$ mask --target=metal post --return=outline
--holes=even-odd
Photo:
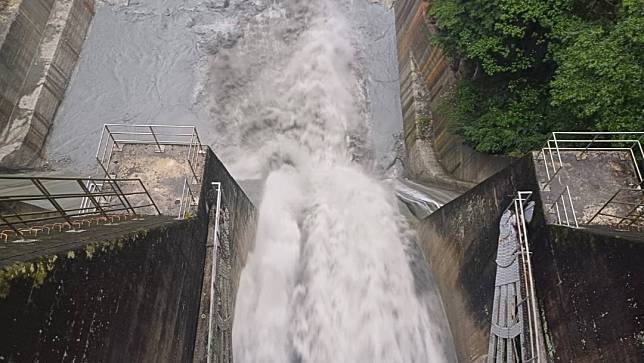
[[[208,329],[207,356],[207,363],[212,362],[212,350],[213,328],[214,298],[215,300],[214,291],[214,284],[216,281],[216,274],[217,256],[219,240],[219,225],[221,201],[221,182],[213,182],[212,185],[217,187],[217,198],[216,205],[215,220],[212,255],[212,262],[210,288],[209,318]]]
[[[157,147],[159,153],[163,152],[163,149],[159,143],[159,142],[153,130],[153,127],[151,126],[149,126],[149,128],[154,139]]]
[[[545,168],[546,170],[546,174],[547,178],[546,185],[549,183],[550,179],[550,175],[549,171],[548,164],[545,152],[545,148],[542,148],[543,159]],[[544,187],[545,189],[545,186]]]
[[[640,182],[640,184],[643,180],[641,172],[634,152],[632,147],[628,150],[630,151],[637,174],[638,178]]]
[[[576,214],[570,192],[568,184],[566,187],[570,204],[576,228],[579,228],[579,226]]]
[[[644,215],[644,208],[642,208],[642,210],[628,225],[629,228],[632,227],[636,222],[640,223],[639,222]]]
[[[563,208],[564,214],[566,221],[566,225],[569,226],[570,226],[570,222],[566,206],[565,205],[565,201],[563,193],[564,193],[563,191],[559,198],[562,202],[562,206]]]
[[[95,207],[95,208],[99,210],[100,214],[104,216],[102,217],[108,218],[108,216],[100,205],[89,190],[87,188],[83,182],[82,180],[78,179],[77,182],[83,191],[86,193],[87,197],[92,203]]]
[[[585,149],[581,152],[577,158],[578,160],[587,152],[589,148],[595,141],[598,138],[599,134],[596,134],[593,138],[588,144]]]
[[[122,191],[116,179],[111,179],[110,177],[109,182],[111,184],[113,184],[113,190],[115,187],[115,192],[117,196],[118,196],[122,203],[124,202],[123,206],[126,208],[129,208],[134,216],[138,216],[135,210],[130,203],[127,197]],[[120,198],[122,197],[123,199]]]
[[[17,229],[14,225],[7,220],[1,215],[0,216],[0,221],[1,219],[3,223],[7,225],[18,235],[22,237],[24,237],[23,233]]]
[[[553,174],[557,172],[559,170],[557,170],[553,156],[553,151],[552,147],[550,143],[551,142],[549,139],[548,144],[549,155],[551,160],[553,170]],[[551,177],[554,178],[554,175]]]
[[[138,181],[141,186],[145,192],[158,214],[159,215],[161,215],[161,213],[156,204],[152,198],[150,194],[145,186],[139,178]]]
[[[611,203],[616,196],[621,192],[621,189],[620,189],[598,210],[588,222],[587,224],[590,225],[593,220],[599,215],[601,214],[601,213],[607,205]]]
[[[182,219],[183,219],[182,209],[184,204],[185,198],[186,187],[187,181],[187,177],[184,181],[180,202],[179,209],[179,211],[177,219],[181,220]]]
[[[200,140],[197,129],[193,125],[193,128],[196,138],[199,148],[199,152],[201,153],[205,153],[204,149],[203,151],[203,146]]]
[[[112,140],[113,144],[116,145],[117,148],[119,148],[118,144],[110,131],[107,125],[105,125],[105,129],[107,130],[108,134]]]
[[[632,219],[630,217],[633,213],[637,211],[637,209],[641,207],[643,205],[639,204],[635,204],[629,211],[629,212],[625,214],[625,216],[620,219],[620,220],[616,225],[616,227],[620,227],[620,226],[624,221]]]
[[[74,229],[73,223],[70,217],[66,214],[64,210],[58,203],[51,195],[45,187],[38,179],[34,178],[30,178],[33,184],[46,196],[48,200],[61,215],[67,222],[72,230]]]
[[[557,151],[559,161],[561,169],[563,167],[563,163],[562,161],[560,152],[557,139],[556,136],[556,132],[554,132],[552,133],[555,145],[555,147]]]
[[[559,208],[558,203],[559,197],[555,202],[555,207],[557,215],[557,223],[560,224],[561,224],[561,217]]]

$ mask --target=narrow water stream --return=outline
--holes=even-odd
[[[106,2],[99,7],[79,66],[58,116],[47,149],[53,169],[93,170],[92,152],[102,123],[149,123],[194,125],[243,186],[261,186],[252,191],[260,212],[256,245],[242,275],[233,327],[234,357],[239,362],[455,362],[451,336],[437,290],[406,219],[400,212],[400,200],[420,219],[455,196],[450,192],[419,186],[398,176],[396,135],[401,129],[398,71],[396,61],[394,17],[390,9],[366,0],[142,0],[125,2]]]

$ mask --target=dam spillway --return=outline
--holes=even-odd
[[[600,361],[609,355],[633,363],[641,350],[641,305],[642,247],[637,232],[615,232],[613,228],[565,224],[552,216],[553,206],[579,211],[581,225],[598,209],[603,223],[615,209],[604,204],[616,185],[625,187],[641,209],[641,191],[625,155],[557,153],[559,165],[543,165],[544,156],[517,160],[478,153],[453,134],[439,114],[433,112],[458,75],[455,66],[431,44],[432,24],[426,16],[428,1],[252,0],[189,0],[180,2],[111,0],[97,3],[84,48],[49,133],[37,139],[40,165],[23,175],[0,178],[1,211],[15,230],[0,229],[0,325],[0,360],[176,361],[263,362],[393,361],[472,362],[515,360],[509,341],[523,335],[505,330],[521,313],[523,297],[530,297],[531,309],[521,324],[534,323],[530,338],[542,361]],[[525,295],[494,295],[498,236],[515,228],[499,226],[503,214],[521,192],[532,197],[535,218],[524,227],[531,239],[523,244],[533,253],[534,290]],[[46,200],[69,197],[61,175],[71,175],[76,188],[85,184],[82,205],[59,205],[90,216],[25,227],[21,217],[48,218],[55,210],[17,203],[24,186],[6,182],[17,178],[35,183]],[[159,212],[113,214],[106,195],[125,197],[121,204],[126,210],[131,190],[115,191],[125,180],[141,184]],[[114,144],[104,153],[93,153],[103,136]],[[568,166],[587,163],[579,176]],[[177,132],[185,141],[167,139]],[[524,277],[512,283],[526,284]]]

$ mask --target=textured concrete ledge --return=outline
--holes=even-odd
[[[562,226],[548,225],[539,236],[535,234],[533,263],[541,313],[546,322],[546,334],[549,351],[549,360],[557,362],[614,362],[635,363],[642,362],[644,352],[644,234],[633,232],[620,232],[598,229],[575,229]]]
[[[427,9],[431,6],[431,1],[423,0],[399,0],[395,5],[396,27],[404,133],[404,139],[407,151],[409,173],[414,178],[425,181],[441,183],[455,178],[463,182],[461,186],[469,187],[484,180],[510,164],[511,158],[489,155],[477,152],[465,143],[463,138],[451,132],[447,121],[436,112],[446,95],[450,93],[457,79],[463,75],[460,64],[444,56],[430,41],[435,29],[426,16]]]
[[[44,156],[42,152],[44,144],[51,128],[55,114],[62,99],[80,54],[81,49],[94,12],[94,0],[24,0],[7,9],[11,13],[1,19],[4,25],[3,42],[0,51],[0,94],[2,98],[0,104],[0,167],[14,169],[37,166]]]
[[[534,216],[528,226],[528,232],[543,338],[550,362],[640,362],[644,352],[644,287],[641,280],[644,273],[644,232],[620,232],[597,226],[578,229],[547,224],[544,214],[544,206],[539,195],[535,164],[531,156],[526,156],[491,177],[421,221],[418,230],[419,241],[438,285],[452,332],[459,362],[486,362],[492,318],[500,216],[510,204],[516,191],[533,191],[532,199],[536,202]]]
[[[230,329],[240,275],[255,236],[256,209],[213,152],[208,148],[197,211],[192,218],[179,221],[167,216],[147,216],[142,220],[131,220],[114,225],[95,226],[82,233],[57,233],[32,243],[14,244],[0,243],[0,361],[19,362],[27,361],[152,362],[181,362],[206,361],[211,274],[216,194],[211,183],[220,181],[222,189],[217,275],[214,280],[216,317],[215,355],[221,357],[231,352]],[[225,326],[220,323],[219,316],[225,319]]]
[[[495,262],[499,232],[499,220],[505,209],[511,202],[516,190],[535,190],[537,186],[533,164],[531,158],[523,158],[498,173],[438,210],[420,223],[418,230],[419,241],[439,288],[453,336],[459,362],[485,362],[488,350],[490,325],[492,317],[496,266]],[[544,221],[536,215],[532,222],[533,227]],[[541,208],[538,202],[535,215],[540,214]]]

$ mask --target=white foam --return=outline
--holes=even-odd
[[[365,97],[362,93],[353,39],[355,31],[345,18],[343,6],[331,0],[319,0],[307,2],[287,1],[292,11],[307,12],[307,18],[296,41],[285,47],[286,61],[262,72],[243,88],[245,99],[239,107],[243,109],[222,150],[232,160],[231,169],[234,175],[244,178],[266,177],[255,250],[251,253],[243,274],[237,298],[233,332],[234,358],[240,362],[439,362],[447,360],[440,336],[445,333],[436,321],[443,316],[431,316],[427,301],[417,294],[405,249],[410,235],[398,211],[392,190],[385,184],[369,175],[355,161],[355,140],[362,140],[366,124]]]

